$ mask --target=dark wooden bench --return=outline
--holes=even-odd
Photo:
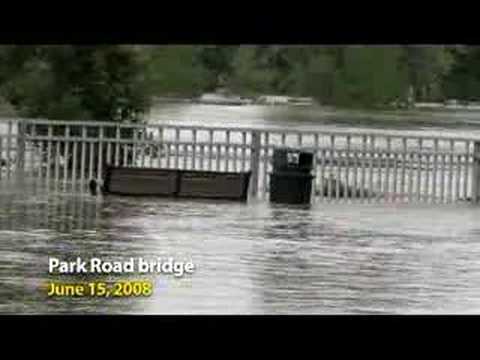
[[[199,198],[222,199],[242,201],[246,201],[248,196],[248,189],[251,172],[239,172],[235,173],[212,171],[168,169],[157,169],[107,166],[102,191],[106,194],[147,196],[165,196],[187,198]]]
[[[248,188],[251,172],[231,173],[208,171],[179,170],[179,180],[178,197],[222,199],[247,201]]]
[[[178,182],[179,174],[177,170],[161,169],[130,168],[126,167],[107,167],[104,180],[103,191],[106,193],[122,195],[140,195],[145,196],[149,195],[164,196],[171,196],[176,194],[178,190]]]

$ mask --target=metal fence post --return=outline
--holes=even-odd
[[[474,142],[473,163],[473,168],[471,181],[472,187],[472,202],[474,203],[478,203],[479,192],[480,188],[479,184],[480,180],[480,144],[479,140]]]
[[[251,143],[251,152],[250,163],[251,175],[250,196],[255,197],[257,196],[258,190],[260,160],[261,142],[261,135],[260,131],[253,130],[251,134],[252,134]]]
[[[16,172],[19,179],[24,179],[25,161],[26,135],[26,125],[23,119],[17,121],[17,135],[16,139],[17,144],[16,165]]]

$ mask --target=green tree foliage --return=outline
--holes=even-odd
[[[466,49],[453,49],[452,54],[454,61],[451,71],[445,76],[443,87],[444,92],[447,97],[462,100],[480,100],[480,47],[476,46]]]
[[[337,60],[333,53],[327,49],[313,54],[301,62],[294,63],[293,69],[290,74],[293,84],[293,93],[306,96],[313,96],[323,103],[333,103],[335,86],[339,76],[339,69],[337,65]]]
[[[405,56],[405,60],[408,70],[410,83],[414,90],[416,99],[421,101],[432,100],[438,100],[442,97],[441,92],[442,78],[449,72],[453,59],[451,52],[444,46],[415,46],[404,46]]]
[[[312,96],[324,103],[341,106],[366,107],[384,106],[395,101],[405,102],[409,97],[409,90],[414,89],[414,100],[425,101],[437,101],[442,99],[442,86],[444,78],[449,72],[454,61],[450,49],[445,46],[256,46],[252,47],[240,47],[233,60],[233,74],[229,85],[245,93],[254,93],[265,92],[281,94]]]
[[[203,65],[197,59],[198,49],[194,46],[157,46],[147,49],[145,75],[151,93],[158,95],[185,95],[190,96],[197,95],[210,87],[213,80],[211,75]]]
[[[209,80],[207,90],[212,90],[219,86],[223,86],[232,73],[233,69],[233,60],[237,50],[237,46],[230,46],[222,45],[224,46],[213,45],[211,46],[198,46],[195,56],[195,61],[202,66],[205,71],[207,72]]]
[[[255,47],[240,47],[236,54],[233,64],[233,73],[230,84],[234,89],[248,94],[269,93],[311,96],[315,97],[322,103],[343,106],[355,106],[368,107],[383,106],[393,101],[405,99],[409,83],[408,73],[405,58],[405,52],[401,47],[387,46],[259,46]]]
[[[90,119],[108,121],[137,121],[148,107],[149,98],[142,71],[142,65],[134,49],[127,46],[13,46],[3,47],[0,53],[0,94],[14,106],[20,115],[28,117],[42,117],[54,119]]]
[[[345,107],[383,107],[397,101],[406,102],[412,88],[415,101],[437,101],[452,97],[462,100],[478,99],[480,92],[480,47],[464,46],[302,46],[273,45],[250,46],[104,46],[0,46],[0,94],[24,116],[63,119],[88,119],[122,121],[136,121],[148,107],[150,95],[196,96],[224,85],[237,93],[247,95],[276,94],[312,96],[322,103]]]
[[[375,106],[382,106],[398,99],[402,99],[406,97],[408,86],[408,78],[406,68],[401,60],[402,53],[400,48],[381,46],[376,47],[352,46],[345,49],[343,67],[339,71],[338,76],[335,76],[333,95],[334,102],[340,105],[347,106],[362,106],[366,107]]]
[[[268,93],[272,90],[272,85],[275,75],[275,70],[269,67],[267,63],[263,63],[259,58],[260,57],[258,48],[251,46],[241,46],[238,50],[232,64],[232,72],[228,84],[234,91],[249,95],[255,95]]]

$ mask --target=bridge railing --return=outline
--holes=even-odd
[[[471,138],[422,136],[415,134],[401,134],[389,132],[307,131],[273,128],[238,128],[176,125],[138,124],[122,124],[88,121],[57,121],[37,119],[14,119],[0,121],[0,157],[2,161],[2,177],[10,178],[14,173],[24,176],[34,177],[66,186],[84,186],[90,178],[101,179],[106,164],[163,168],[197,169],[227,171],[252,171],[251,196],[268,197],[268,175],[272,170],[271,158],[276,147],[300,148],[314,152],[314,201],[378,201],[446,203],[469,199],[476,201],[480,188],[478,182],[480,174],[478,163],[480,155],[479,139]]]

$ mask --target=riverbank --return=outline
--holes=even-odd
[[[264,95],[255,97],[251,96],[244,96],[221,92],[216,92],[212,93],[206,93],[196,97],[166,96],[155,96],[151,99],[153,104],[172,103],[190,103],[195,104],[218,105],[242,106],[249,105],[282,106],[310,106],[319,105],[317,101],[310,97],[303,97]]]

